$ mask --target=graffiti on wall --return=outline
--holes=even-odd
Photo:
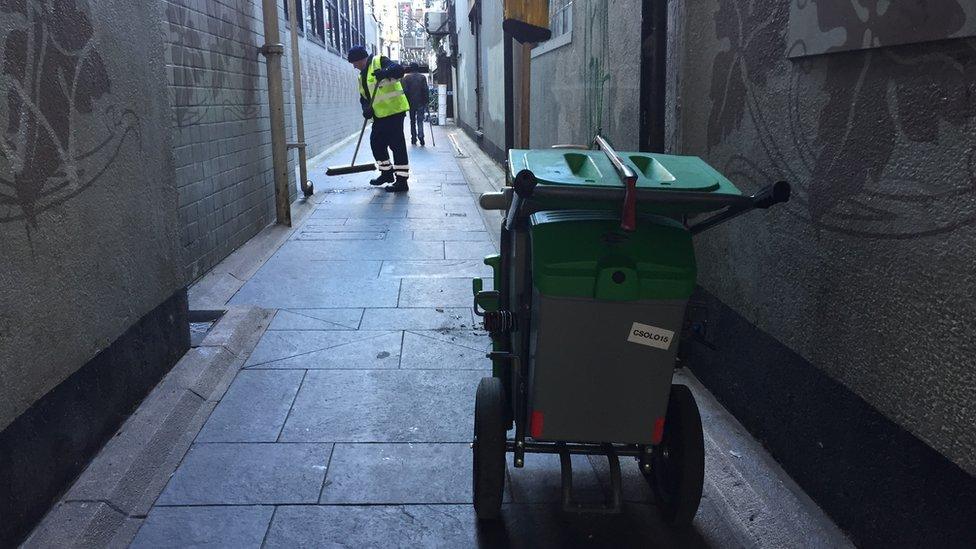
[[[39,213],[64,203],[88,189],[100,179],[114,162],[128,136],[138,139],[139,118],[132,110],[120,108],[112,101],[110,76],[96,47],[86,2],[73,0],[0,0],[0,12],[8,29],[4,37],[0,78],[0,120],[4,125],[0,145],[0,223],[26,221],[29,226],[36,226]]]
[[[724,167],[731,176],[753,181],[790,180],[798,192],[790,211],[820,228],[850,234],[888,238],[906,238],[947,232],[966,224],[976,223],[976,208],[959,206],[976,203],[976,122],[976,42],[958,39],[933,46],[876,49],[791,61],[786,53],[799,45],[786,41],[790,4],[762,2],[758,0],[729,0],[721,2],[714,16],[717,37],[728,45],[714,57],[710,94],[712,104],[706,133],[709,150],[720,147],[744,127],[755,133],[756,147],[747,154],[730,154]],[[971,138],[954,140],[968,144],[968,148],[940,168],[969,174],[952,181],[916,168],[921,155],[914,150],[927,146],[939,150],[940,136],[952,131]],[[840,4],[833,2],[830,22],[821,22],[821,29],[844,23],[847,37],[878,35],[891,25],[879,11],[871,11],[872,17],[859,19],[855,2],[850,3],[848,17],[836,17]],[[782,74],[789,74],[789,88],[782,87]],[[804,5],[813,0],[793,0]],[[809,85],[819,77],[821,85]]]

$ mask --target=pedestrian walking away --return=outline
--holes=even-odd
[[[411,143],[416,146],[419,138],[420,147],[425,145],[423,124],[429,100],[429,86],[426,78],[420,71],[419,65],[414,62],[408,66],[407,73],[403,79],[403,87],[409,104]]]
[[[371,185],[377,186],[392,183],[384,189],[391,192],[408,192],[409,164],[405,138],[403,131],[403,124],[410,107],[400,80],[404,74],[403,67],[383,56],[370,55],[363,46],[354,46],[348,51],[347,60],[360,71],[358,82],[364,119],[374,119],[370,139],[370,144],[380,175],[370,181]]]

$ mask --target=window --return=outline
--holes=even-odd
[[[318,40],[342,54],[354,45],[364,44],[365,40],[364,9],[363,0],[303,0],[309,2],[310,6],[308,20],[312,33]]]
[[[531,56],[534,58],[571,43],[573,26],[573,0],[549,0],[549,25],[551,32],[551,38],[547,41],[541,43],[532,49]]]
[[[300,31],[304,31],[303,6],[305,0],[295,0],[297,16],[298,27]],[[290,22],[290,17],[288,9],[288,1],[286,0],[284,6],[285,23],[287,26]]]
[[[552,39],[559,36],[572,31],[572,8],[573,0],[550,0],[549,5],[550,30],[552,34]]]
[[[311,4],[309,12],[309,26],[314,36],[320,41],[324,43],[326,42],[326,30],[328,27],[324,17],[324,8],[322,0],[311,0]]]

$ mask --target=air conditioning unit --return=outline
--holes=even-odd
[[[433,36],[449,34],[449,29],[448,16],[447,12],[441,11],[432,11],[426,13],[426,29],[429,34]]]
[[[403,47],[406,49],[423,49],[427,47],[427,42],[425,37],[411,36],[403,36]]]

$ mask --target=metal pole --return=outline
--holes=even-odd
[[[300,183],[303,193],[307,197],[312,194],[312,186],[308,179],[306,146],[305,142],[303,108],[303,98],[300,55],[299,56],[298,28],[296,0],[287,0],[289,18],[291,29],[291,41],[293,82],[295,103],[296,134],[297,140],[296,147],[299,153]]]
[[[272,144],[272,156],[274,175],[277,223],[291,227],[290,199],[288,185],[287,162],[287,146],[285,132],[281,63],[284,47],[280,42],[276,0],[262,0],[263,19],[265,38],[265,43],[260,52],[266,57]]]
[[[520,111],[519,117],[520,121],[519,140],[519,147],[527,150],[530,146],[530,116],[531,94],[531,45],[525,42],[521,47],[520,78],[520,95],[519,99]]]
[[[507,159],[509,151],[514,147],[514,131],[515,125],[513,104],[515,91],[514,86],[513,49],[513,39],[510,33],[505,31],[503,41],[503,54],[504,58],[503,62],[504,76],[504,113],[505,121],[504,125],[505,139],[505,155]]]

